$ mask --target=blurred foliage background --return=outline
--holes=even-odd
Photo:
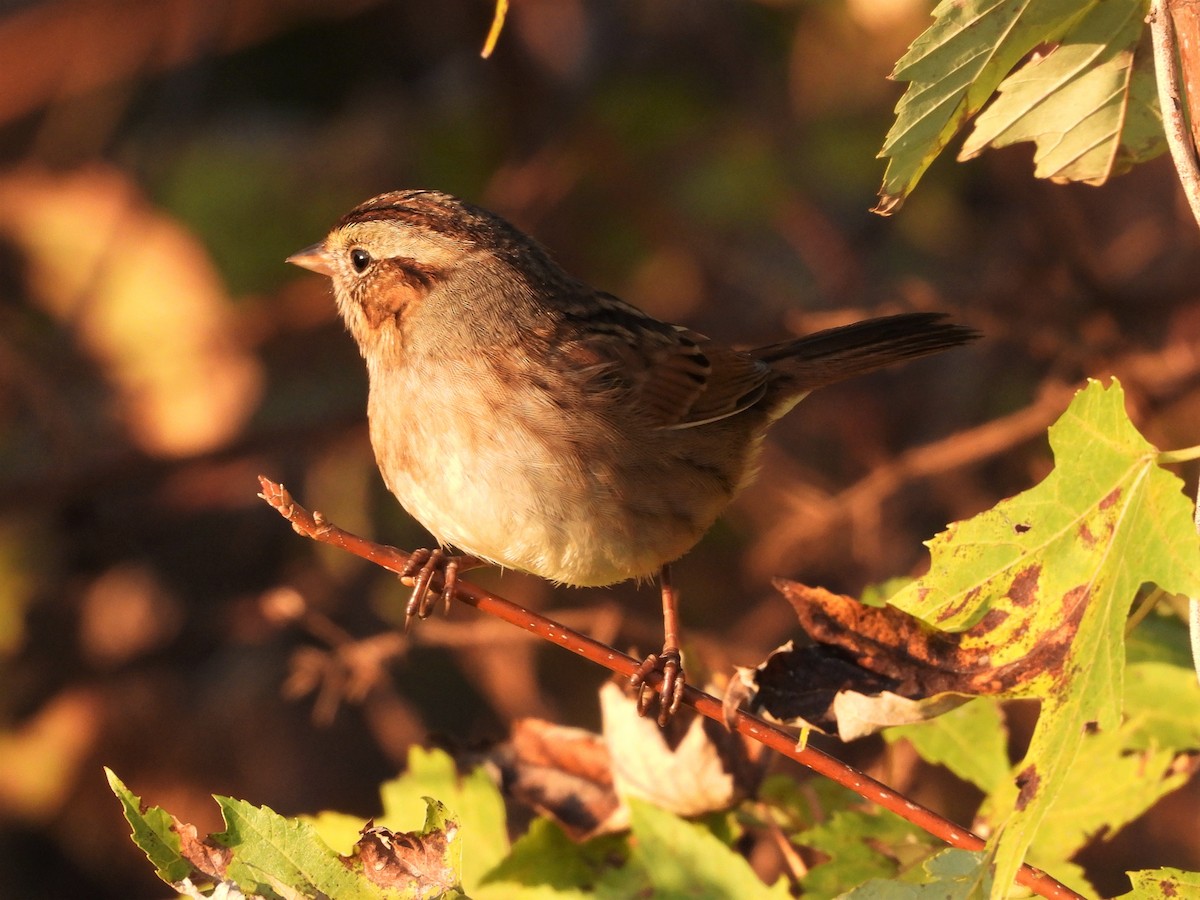
[[[1028,147],[990,154],[966,166],[940,160],[902,212],[888,221],[868,214],[883,168],[875,158],[900,89],[885,76],[929,18],[925,0],[516,0],[492,60],[478,57],[494,11],[486,0],[44,0],[9,0],[0,18],[0,897],[162,897],[164,889],[133,845],[99,767],[111,765],[135,791],[205,829],[220,830],[210,793],[236,795],[289,814],[335,807],[367,817],[412,742],[467,747],[502,738],[516,716],[595,726],[601,672],[461,609],[396,639],[406,589],[376,569],[299,538],[255,496],[261,471],[345,527],[406,548],[429,543],[381,487],[366,438],[364,370],[322,280],[283,265],[284,256],[322,237],[339,215],[375,192],[436,186],[498,211],[541,239],[570,271],[663,317],[747,346],[877,313],[940,309],[986,332],[979,345],[816,394],[771,433],[761,479],[677,570],[692,673],[752,664],[797,630],[769,578],[778,573],[846,592],[923,566],[922,539],[1041,478],[1051,464],[1042,434],[1085,375],[1121,377],[1140,428],[1162,448],[1200,442],[1200,262],[1197,237],[1165,158],[1096,189],[1035,182]],[[623,647],[658,647],[660,622],[654,589],[558,590],[534,578],[483,571],[473,580]],[[1113,840],[1101,834],[1084,862],[1100,881],[1127,867],[1200,866],[1194,783]],[[923,776],[910,757],[867,741],[857,758],[904,792],[955,814],[971,808],[955,783]]]

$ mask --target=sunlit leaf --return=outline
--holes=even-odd
[[[720,897],[735,897],[751,900],[758,898],[789,898],[786,878],[769,887],[760,880],[743,857],[702,826],[684,820],[641,801],[630,799],[632,829],[635,840],[633,859],[646,873],[653,885],[655,898]]]
[[[979,622],[984,629],[972,639],[980,653],[987,653],[999,674],[1019,668],[1027,675],[1007,693],[1043,700],[1037,725],[1013,788],[1012,817],[1003,824],[997,848],[997,885],[1009,884],[1037,829],[1064,784],[1090,722],[1107,731],[1118,726],[1123,692],[1125,621],[1131,601],[1142,584],[1153,583],[1173,593],[1200,595],[1200,542],[1193,527],[1191,506],[1177,477],[1156,465],[1157,450],[1136,431],[1125,414],[1123,392],[1115,381],[1108,389],[1092,381],[1049,432],[1057,467],[1040,485],[966,522],[956,524],[931,542],[931,572],[893,597],[891,603],[943,628],[964,629]]]
[[[899,881],[871,880],[844,895],[849,900],[974,900],[987,895],[991,885],[991,877],[988,871],[988,861],[984,853],[952,849],[946,849],[905,872]]]
[[[1121,900],[1161,900],[1168,897],[1186,898],[1200,896],[1200,873],[1171,868],[1134,871],[1128,873],[1134,890],[1121,895]]]
[[[1159,662],[1144,662],[1129,665],[1126,672],[1124,705],[1133,729],[1128,741],[1130,749],[1169,748],[1180,751],[1200,749],[1200,685],[1192,668]]]
[[[125,818],[132,828],[132,838],[154,866],[159,877],[168,884],[178,884],[193,873],[194,869],[190,861],[182,855],[180,837],[173,828],[174,818],[160,807],[145,807],[138,796],[134,795],[110,769],[104,768],[111,789],[123,805]]]
[[[943,765],[959,777],[974,784],[987,794],[1009,777],[1010,767],[1006,749],[1007,735],[999,705],[994,699],[979,698],[924,723],[887,729],[883,734],[889,742],[907,739],[925,761],[939,765]]]
[[[559,825],[547,819],[536,819],[525,834],[514,842],[510,854],[485,877],[482,886],[472,891],[472,896],[484,900],[510,896],[523,898],[536,889],[547,889],[562,898],[591,896],[594,889],[628,853],[625,836],[606,835],[581,843],[571,840]]]
[[[999,147],[1023,141],[1035,141],[1035,175],[1057,181],[1082,181],[1096,185],[1165,150],[1165,139],[1157,99],[1151,50],[1144,26],[1145,4],[1139,0],[1099,3],[1064,36],[1060,44],[1023,65],[1000,85],[997,98],[976,120],[958,158],[973,158],[989,146]]]
[[[896,118],[879,156],[889,159],[876,211],[887,214],[898,208],[931,163],[963,125],[980,110],[1016,64],[1037,46],[1058,40],[1097,0],[943,0],[934,10],[935,23],[918,37],[896,66],[891,77],[911,83],[896,108]]]
[[[1112,835],[1147,811],[1163,796],[1180,788],[1195,770],[1193,765],[1176,765],[1176,753],[1169,749],[1132,750],[1130,744],[1136,742],[1137,712],[1131,710],[1132,716],[1116,729],[1090,733],[1083,739],[1079,752],[1063,778],[1061,792],[1040,823],[1030,858],[1032,862],[1061,876],[1063,866],[1096,834]],[[990,808],[983,815],[991,821],[1001,821],[1003,817]],[[1011,794],[1001,796],[1011,800]]]
[[[604,738],[609,750],[612,778],[617,793],[623,798],[635,797],[681,816],[690,817],[728,808],[752,791],[761,777],[760,752],[750,753],[740,736],[701,716],[692,719],[681,737],[674,736],[670,741],[654,720],[638,714],[636,700],[628,696],[616,685],[610,682],[602,687],[600,695]],[[752,744],[757,752],[762,745]]]
[[[398,831],[414,831],[423,826],[413,817],[422,797],[436,797],[453,811],[461,832],[462,872],[463,883],[469,891],[509,850],[504,802],[496,787],[483,769],[479,768],[460,777],[451,757],[444,752],[413,747],[410,751],[406,773],[381,785],[383,812],[378,823]]]
[[[923,858],[931,852],[935,840],[916,826],[892,814],[879,810],[835,809],[827,820],[800,833],[793,838],[799,844],[820,851],[828,859],[813,867],[803,878],[804,896],[816,900],[841,896],[848,889],[874,879],[894,880],[906,862]]]
[[[273,892],[288,891],[284,896],[311,897],[324,895],[352,900],[375,900],[381,895],[356,874],[346,867],[336,853],[321,840],[312,826],[303,821],[284,818],[265,806],[257,807],[234,798],[216,797],[226,824],[226,830],[212,837],[212,841],[232,851],[227,872],[228,878],[238,884],[244,892],[268,896]]]

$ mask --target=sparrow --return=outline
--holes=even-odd
[[[414,584],[405,619],[428,617],[437,603],[430,580],[442,574],[441,598],[449,604],[461,570],[488,564],[530,572],[558,584],[593,587],[658,576],[666,634],[661,652],[647,656],[633,678],[643,715],[653,704],[647,678],[659,672],[659,722],[664,724],[680,706],[685,684],[676,597],[669,566],[693,547],[755,473],[767,429],[815,388],[968,343],[979,334],[936,313],[910,313],[866,320],[749,350],[736,350],[680,325],[668,324],[566,273],[538,242],[493,213],[438,191],[407,190],[376,195],[341,217],[326,238],[286,260],[330,278],[338,310],[365,360],[369,378],[368,417],[371,443],[384,483],[408,512],[430,532],[440,546],[414,552],[404,573]]]

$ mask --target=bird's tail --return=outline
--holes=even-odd
[[[910,313],[867,320],[818,332],[799,338],[755,349],[750,355],[770,365],[778,381],[773,392],[780,396],[802,394],[819,387],[873,371],[906,360],[926,356],[968,343],[980,337],[978,332],[966,326],[946,322],[944,313]]]

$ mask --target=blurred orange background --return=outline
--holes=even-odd
[[[339,215],[372,194],[401,187],[438,187],[498,211],[541,239],[571,272],[660,316],[737,344],[764,343],[860,317],[912,309],[942,310],[986,333],[977,346],[818,393],[771,433],[761,479],[675,571],[695,672],[753,664],[797,630],[788,607],[769,587],[775,573],[849,592],[924,565],[923,539],[1042,478],[1051,464],[1043,433],[1084,376],[1119,375],[1139,427],[1162,448],[1200,443],[1200,243],[1165,157],[1097,189],[1036,183],[1025,146],[962,165],[940,160],[895,219],[869,215],[884,166],[875,158],[900,91],[885,75],[930,16],[919,0],[788,2],[522,0],[514,3],[492,59],[479,58],[494,10],[485,0],[321,3],[316,0],[36,0],[5,5],[0,31],[0,897],[154,898],[168,893],[133,844],[100,768],[108,764],[142,797],[207,830],[220,828],[211,793],[234,795],[288,814],[335,808],[370,817],[379,782],[395,773],[411,743],[466,747],[501,738],[519,715],[594,727],[603,672],[462,609],[395,640],[407,590],[383,572],[297,537],[256,495],[259,472],[284,482],[300,501],[353,531],[409,549],[429,541],[382,488],[366,437],[363,365],[335,313],[327,281],[283,265],[284,256],[322,237]],[[654,589],[558,590],[534,578],[483,571],[472,580],[622,647],[656,648],[661,624]],[[1099,883],[1119,891],[1124,867],[1200,867],[1195,782],[1114,839],[1102,835],[1084,861]],[[869,740],[851,751],[913,797],[963,816],[952,789]],[[355,670],[329,641],[367,640]]]

